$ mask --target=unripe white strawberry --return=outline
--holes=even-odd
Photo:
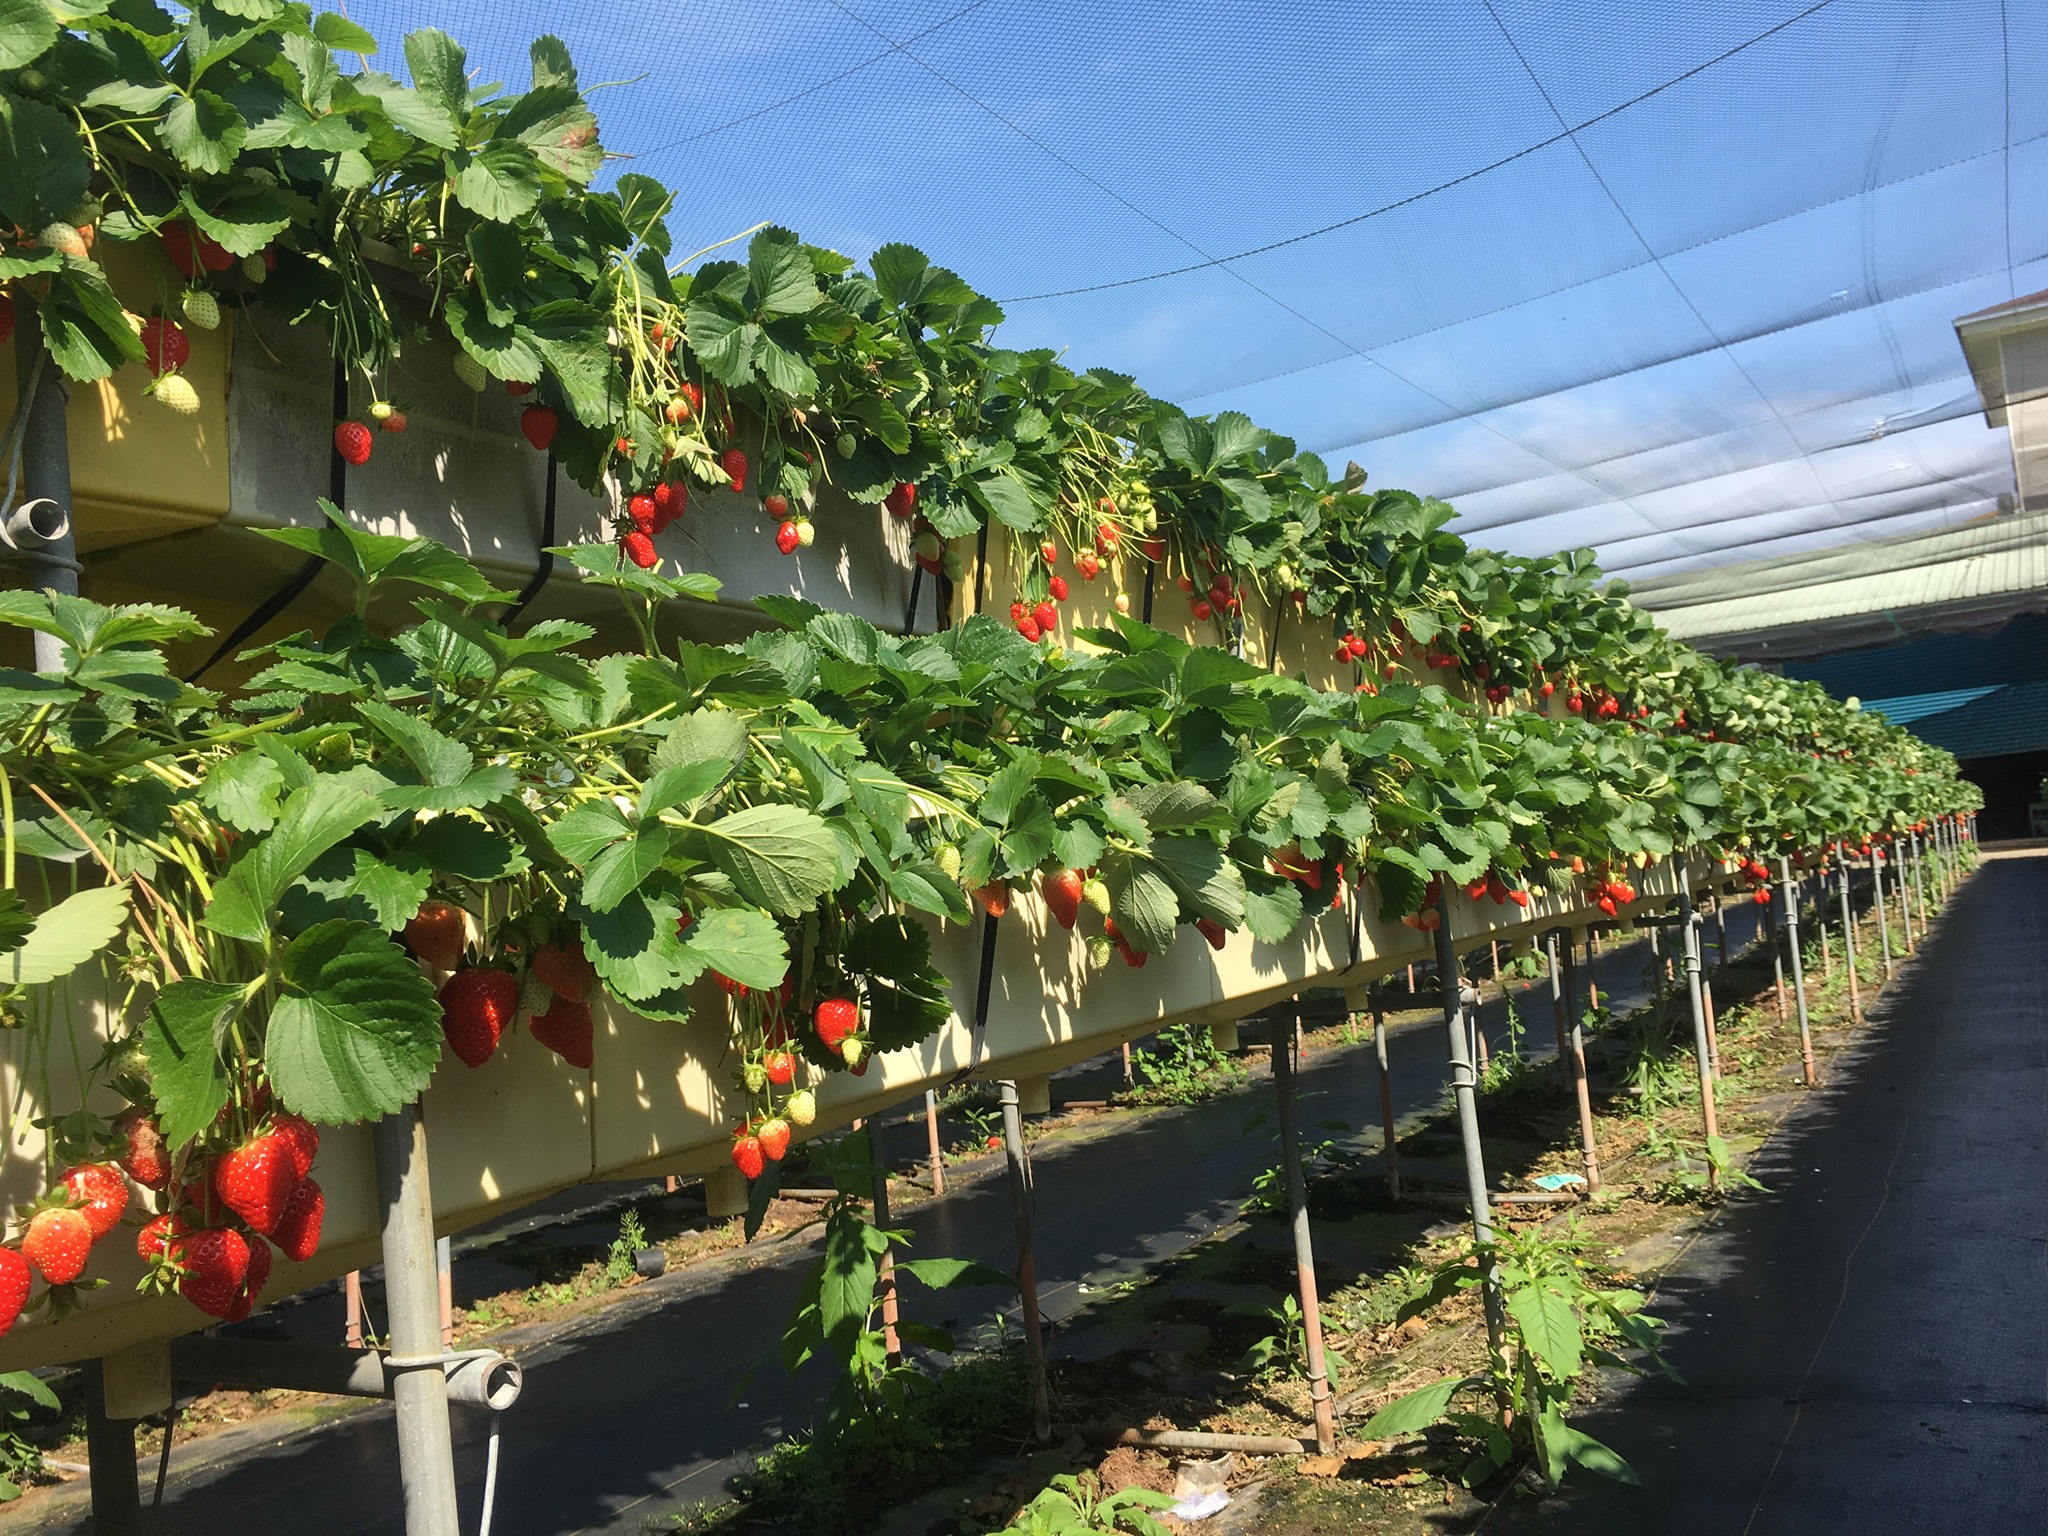
[[[816,537],[815,525],[807,518],[799,517],[795,523],[799,547],[808,548],[813,547]]]
[[[1114,605],[1118,615],[1129,616],[1131,605],[1129,595],[1120,593],[1114,598]]]
[[[841,1042],[839,1049],[842,1058],[849,1067],[858,1066],[867,1053],[867,1043],[858,1035],[848,1037]]]
[[[1087,942],[1088,956],[1091,967],[1099,969],[1108,965],[1113,953],[1111,941],[1107,937],[1100,935],[1092,935]]]
[[[481,393],[487,388],[488,374],[482,363],[466,352],[457,352],[452,365],[454,373],[461,382],[473,391]]]
[[[1082,889],[1082,895],[1085,902],[1103,916],[1109,916],[1111,909],[1111,897],[1106,885],[1099,877],[1085,880]]]
[[[219,327],[221,317],[219,305],[215,296],[205,290],[193,289],[184,294],[181,307],[185,318],[191,325],[204,330],[213,330]]]
[[[157,401],[180,415],[194,416],[200,408],[200,398],[194,386],[181,373],[166,373],[156,380],[152,391]]]
[[[805,1089],[790,1094],[783,1107],[785,1117],[795,1126],[802,1127],[810,1125],[816,1118],[816,1100],[812,1091]]]
[[[760,1093],[765,1089],[767,1082],[765,1068],[759,1063],[750,1061],[743,1066],[742,1071],[743,1081],[748,1093]]]
[[[948,842],[938,845],[934,850],[934,859],[940,869],[950,881],[958,882],[962,865],[961,853],[956,845]]]
[[[262,284],[268,275],[268,266],[262,254],[257,253],[242,257],[240,265],[244,278],[253,284]]]

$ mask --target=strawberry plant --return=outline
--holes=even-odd
[[[1509,1232],[1484,1250],[1472,1242],[1440,1264],[1400,1310],[1400,1321],[1418,1315],[1459,1292],[1478,1290],[1486,1267],[1494,1268],[1503,1302],[1501,1340],[1483,1377],[1448,1377],[1397,1399],[1378,1410],[1360,1431],[1368,1439],[1410,1434],[1443,1420],[1476,1448],[1461,1476],[1474,1487],[1519,1462],[1527,1462],[1554,1489],[1572,1464],[1620,1481],[1636,1483],[1635,1471],[1617,1453],[1569,1423],[1565,1416],[1589,1364],[1641,1373],[1654,1369],[1678,1380],[1657,1350],[1658,1321],[1643,1314],[1641,1293],[1603,1284],[1584,1256],[1587,1241],[1571,1226],[1559,1232],[1539,1227]]]

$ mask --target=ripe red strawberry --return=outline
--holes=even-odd
[[[796,1071],[796,1057],[790,1050],[770,1050],[764,1055],[762,1063],[767,1082],[779,1086],[786,1086],[793,1081]]]
[[[1016,626],[1018,633],[1031,642],[1036,643],[1041,637],[1042,631],[1034,618],[1027,616],[1017,621]]]
[[[1140,548],[1148,559],[1155,562],[1163,562],[1166,555],[1166,546],[1164,537],[1154,537],[1140,538]]]
[[[466,942],[466,924],[463,909],[446,901],[428,900],[402,930],[402,943],[414,958],[440,970],[452,970],[459,964]]]
[[[735,1137],[730,1154],[735,1167],[750,1181],[758,1179],[766,1167],[765,1151],[758,1137],[748,1131]]]
[[[660,557],[650,536],[636,528],[621,539],[621,547],[626,557],[636,566],[642,569],[650,569],[659,563]]]
[[[1033,619],[1042,633],[1051,633],[1057,626],[1058,610],[1053,603],[1047,601],[1038,603],[1033,612]]]
[[[128,1187],[120,1172],[110,1163],[89,1163],[76,1166],[62,1175],[62,1182],[85,1217],[95,1240],[103,1236],[117,1224],[127,1208],[129,1197]]]
[[[776,1162],[782,1161],[789,1147],[792,1131],[788,1121],[780,1117],[772,1117],[760,1123],[755,1132],[762,1151],[768,1160]]]
[[[749,477],[749,466],[746,454],[739,447],[730,447],[722,454],[719,463],[731,481],[731,488],[736,493],[743,493]]]
[[[556,997],[547,1011],[530,1018],[529,1029],[534,1038],[574,1067],[589,1070],[593,1062],[594,1025],[591,1010],[587,1003],[579,999]]]
[[[373,438],[369,428],[360,421],[348,420],[340,423],[334,429],[333,440],[336,451],[347,464],[357,467],[365,464],[372,454]]]
[[[857,1005],[853,1000],[844,998],[826,998],[819,1003],[814,1013],[814,1025],[819,1040],[829,1049],[837,1049],[843,1040],[857,1032],[859,1028],[859,1014]]]
[[[1056,563],[1058,556],[1058,546],[1050,539],[1041,542],[1040,553],[1042,558],[1048,566]]]
[[[505,971],[487,967],[471,967],[457,971],[440,989],[443,1033],[455,1054],[471,1067],[479,1067],[493,1055],[502,1033],[517,1011],[520,989],[517,979]]]
[[[155,378],[182,368],[189,359],[191,350],[189,338],[183,328],[165,318],[153,317],[144,321],[140,329],[140,336],[145,352],[145,363]]]
[[[559,996],[579,1000],[586,999],[595,983],[595,972],[580,944],[558,941],[541,946],[534,951],[531,961],[532,973]]]
[[[1191,606],[1193,617],[1198,621],[1208,621],[1212,615],[1212,606],[1207,600],[1197,600]]]
[[[800,533],[794,521],[783,521],[775,533],[775,544],[780,553],[786,556],[793,555],[800,543]]]
[[[745,984],[736,981],[714,970],[711,974],[716,985],[730,996],[737,998],[747,997],[749,990]]]
[[[299,1181],[294,1144],[273,1132],[254,1135],[239,1146],[221,1155],[213,1165],[212,1186],[221,1203],[241,1217],[253,1230],[266,1235],[273,1230],[293,1189]]]
[[[658,521],[657,508],[653,496],[642,493],[631,496],[627,503],[628,516],[635,530],[650,535],[657,531]]]
[[[657,511],[656,533],[661,531],[685,514],[687,503],[687,486],[676,482],[664,481],[655,487],[653,493]]]
[[[1068,869],[1047,872],[1042,879],[1042,892],[1054,918],[1063,929],[1072,930],[1077,920],[1085,882],[1080,870]]]
[[[179,1272],[179,1291],[197,1308],[208,1315],[225,1319],[231,1314],[250,1268],[249,1246],[239,1232],[224,1228],[207,1228],[178,1236],[171,1241],[169,1259]]]
[[[31,1265],[13,1248],[0,1248],[0,1335],[4,1335],[15,1323],[27,1302],[32,1284]]]
[[[917,499],[917,488],[914,483],[900,482],[885,496],[884,503],[888,511],[897,518],[909,518],[915,514]]]
[[[504,391],[508,396],[521,397],[532,393],[534,386],[530,381],[505,380],[504,385]]]
[[[406,412],[394,409],[379,422],[381,430],[393,434],[402,434],[407,430],[409,423]]]
[[[248,1260],[243,1281],[236,1290],[233,1301],[223,1319],[229,1322],[244,1321],[252,1312],[263,1288],[269,1279],[273,1261],[269,1245],[259,1240],[248,1244]]]
[[[786,518],[788,511],[788,499],[780,494],[770,494],[763,499],[763,510],[769,516],[779,520]]]
[[[1225,946],[1228,932],[1220,924],[1211,919],[1199,918],[1194,922],[1198,930],[1213,949],[1220,952]]]
[[[1010,609],[1010,614],[1013,624],[1021,623],[1028,616],[1029,610],[1023,602],[1013,602]]]
[[[53,1285],[69,1284],[79,1278],[85,1268],[94,1234],[83,1212],[65,1207],[50,1207],[37,1212],[30,1222],[20,1244],[22,1255]]]
[[[279,1111],[271,1118],[271,1132],[284,1143],[290,1154],[295,1176],[302,1180],[308,1176],[317,1156],[320,1138],[317,1129],[303,1117],[288,1111]]]
[[[1066,601],[1069,595],[1069,585],[1063,577],[1056,575],[1050,578],[1049,585],[1050,595],[1055,602]]]
[[[520,420],[520,427],[523,434],[536,450],[545,451],[551,447],[557,433],[559,424],[556,412],[545,405],[533,404],[524,408]]]
[[[172,1171],[172,1160],[158,1124],[145,1108],[138,1106],[124,1112],[113,1121],[115,1134],[126,1139],[126,1148],[117,1159],[128,1176],[147,1188],[162,1189],[168,1184]]]
[[[318,1248],[324,1217],[324,1195],[316,1181],[308,1178],[301,1181],[286,1202],[271,1238],[289,1259],[302,1263],[312,1258]]]
[[[1076,568],[1084,580],[1092,582],[1100,572],[1100,560],[1093,550],[1083,550],[1076,558]],[[1064,597],[1064,592],[1060,596]]]
[[[175,1213],[163,1213],[152,1218],[139,1230],[137,1238],[137,1251],[140,1258],[146,1262],[161,1260],[169,1254],[173,1240],[186,1230]]]
[[[992,918],[999,918],[1007,912],[1010,895],[1008,884],[1002,881],[994,881],[975,890],[972,894],[974,898]]]

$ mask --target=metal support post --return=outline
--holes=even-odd
[[[1849,1015],[1852,1023],[1860,1022],[1862,1015],[1859,982],[1857,971],[1852,902],[1848,864],[1845,857],[1837,857],[1839,897],[1843,927],[1844,962],[1848,980]]]
[[[1766,902],[1762,927],[1772,954],[1774,977],[1774,995],[1778,1021],[1782,1024],[1787,1021],[1787,999],[1783,955],[1779,940],[1780,925],[1777,912],[1777,902]]]
[[[1902,930],[1902,955],[1911,955],[1915,945],[1910,898],[1910,857],[1904,840],[1895,837],[1892,846],[1897,856],[1893,866],[1893,882],[1897,893]]]
[[[1874,900],[1878,921],[1883,970],[1886,981],[1893,980],[1895,972],[1884,880],[1885,858],[1881,846],[1873,844],[1872,861]]]
[[[364,1311],[360,1271],[351,1270],[344,1278],[344,1294],[345,1312],[344,1343],[348,1348],[359,1349],[364,1345]]]
[[[1563,979],[1556,932],[1545,935],[1545,953],[1549,977],[1559,1062],[1564,1063],[1568,1058],[1566,1006],[1567,991]],[[1569,951],[1569,938],[1564,948]]]
[[[1694,906],[1689,873],[1681,851],[1672,855],[1677,871],[1683,906],[1684,961],[1695,1041],[1695,1048],[1704,1134],[1711,1141],[1718,1139],[1718,1126],[1703,996],[1699,914]],[[1710,1157],[1708,1170],[1710,1188],[1718,1188],[1718,1171]]]
[[[881,1314],[886,1357],[890,1365],[901,1364],[902,1350],[897,1328],[899,1302],[891,1248],[884,1247],[877,1261],[876,1289],[881,1301]],[[882,1137],[884,1122],[880,1114],[867,1119],[869,1158],[874,1167],[871,1190],[874,1222],[878,1230],[887,1231],[891,1224],[887,1166]]]
[[[1302,1317],[1307,1376],[1312,1401],[1316,1442],[1321,1455],[1332,1455],[1335,1449],[1335,1423],[1331,1389],[1327,1373],[1307,1198],[1297,1130],[1293,1054],[1294,1031],[1276,1032],[1272,1047],[1272,1069],[1278,1107],[1281,1158],[1285,1176]],[[1295,1020],[1299,1024],[1299,1003],[1297,998]]]
[[[1921,929],[1924,937],[1930,926],[1929,910],[1922,839],[1920,833],[1912,833],[1912,858],[1915,901],[1921,916]]]
[[[1711,977],[1706,975],[1704,967],[1701,982],[1701,993],[1708,1051],[1708,1065],[1711,1076],[1718,1082],[1722,1076],[1719,1063],[1716,1012],[1713,995]],[[1704,935],[1704,921],[1702,921],[1702,935]]]
[[[1572,1077],[1579,1116],[1583,1159],[1589,1195],[1599,1193],[1601,1181],[1594,1121],[1584,1051],[1581,1019],[1574,1015],[1566,1025],[1566,1060]],[[1548,939],[1554,976],[1562,969],[1557,994],[1561,1000],[1574,998],[1577,989],[1572,945],[1568,933],[1561,945],[1554,931]]]
[[[1783,908],[1800,1040],[1804,1083],[1808,1088],[1816,1085],[1816,1077],[1803,972],[1803,962],[1799,934],[1799,885],[1793,878],[1789,858],[1780,856],[1780,881],[1779,896]]]
[[[1448,1045],[1451,1082],[1459,1120],[1473,1226],[1482,1276],[1482,1301],[1491,1349],[1496,1356],[1501,1352],[1503,1335],[1503,1304],[1494,1245],[1495,1239],[1476,1106],[1476,1077],[1471,1059],[1456,954],[1447,910],[1434,935]]]
[[[1017,1279],[1019,1287],[1030,1385],[1033,1438],[1042,1443],[1050,1439],[1050,1414],[1044,1341],[1041,1327],[1032,1241],[1034,1194],[1025,1144],[1016,1081],[1008,1079],[998,1081],[1009,1183],[1017,1248]]]
[[[452,1271],[452,1239],[444,1234],[436,1242],[436,1274],[440,1332],[443,1348],[452,1347],[453,1340]]]
[[[394,1393],[407,1536],[459,1536],[446,1378],[443,1370],[432,1211],[424,1125],[416,1102],[378,1121],[373,1129],[380,1202],[390,1364],[400,1370]]]
[[[107,1417],[101,1362],[96,1359],[88,1363],[85,1386],[92,1523],[95,1536],[142,1536],[143,1524],[138,1480],[135,1421]]]
[[[21,483],[17,503],[5,511],[4,541],[13,547],[32,587],[54,593],[77,594],[79,570],[71,522],[72,488],[68,454],[67,383],[45,345],[38,309],[30,298],[17,294],[15,339],[17,399],[27,404],[21,431]],[[62,670],[65,645],[60,637],[37,631],[32,638],[36,671]]]
[[[927,1089],[924,1095],[924,1109],[927,1133],[929,1164],[934,1196],[944,1196],[944,1164],[940,1133],[938,1112],[935,1091]]]
[[[1395,1201],[1402,1198],[1398,1140],[1383,1008],[1376,988],[1368,991],[1368,1005],[1371,1016],[1375,1057],[1377,1065],[1383,1139],[1389,1194]]]
[[[1814,902],[1813,920],[1820,937],[1823,959],[1823,982],[1831,981],[1833,968],[1831,939],[1827,921],[1825,876],[1816,876],[1818,893]]]

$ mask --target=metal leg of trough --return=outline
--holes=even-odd
[[[376,1122],[373,1133],[380,1201],[390,1363],[400,1370],[394,1393],[407,1536],[459,1536],[453,1456],[439,1319],[439,1299],[425,1128],[416,1102]]]
[[[1368,1005],[1371,1015],[1375,1056],[1377,1067],[1383,1138],[1389,1195],[1396,1200],[1402,1199],[1402,1190],[1397,1130],[1388,1056],[1387,1036],[1383,1009],[1377,989],[1368,990]]]
[[[1277,1031],[1272,1050],[1272,1069],[1277,1099],[1282,1162],[1285,1176],[1302,1315],[1307,1374],[1313,1408],[1316,1442],[1322,1455],[1333,1455],[1335,1448],[1334,1406],[1326,1366],[1308,1206],[1296,1122],[1296,1096],[1291,1031]],[[1299,1004],[1297,998],[1295,1023],[1299,1025]]]
[[[1831,981],[1833,968],[1831,941],[1825,906],[1825,878],[1821,876],[1820,893],[1814,904],[1814,922],[1820,937],[1823,960],[1823,982]]]
[[[1568,1023],[1566,1058],[1573,1081],[1579,1117],[1583,1160],[1589,1195],[1599,1193],[1601,1182],[1595,1128],[1580,1020],[1574,1016]],[[1554,974],[1559,966],[1561,953],[1563,974],[1560,980],[1559,995],[1562,1000],[1572,998],[1576,993],[1572,946],[1568,933],[1561,946],[1555,933],[1548,938]]]
[[[97,1536],[142,1536],[143,1527],[137,1465],[135,1420],[109,1418],[106,1412],[101,1362],[93,1360],[86,1373],[87,1435],[93,1529]]]
[[[344,1344],[351,1348],[361,1348],[364,1341],[364,1312],[361,1275],[361,1271],[349,1271],[344,1279],[344,1295],[345,1311]]]
[[[1893,881],[1899,904],[1902,934],[1902,954],[1911,955],[1915,947],[1910,898],[1910,859],[1903,842],[1895,837],[1892,846],[1897,856],[1893,866]]]
[[[929,1167],[935,1196],[944,1196],[944,1162],[940,1134],[936,1093],[928,1088],[924,1095],[924,1108],[928,1145]]]
[[[1765,908],[1763,928],[1771,949],[1774,974],[1774,995],[1778,1020],[1782,1025],[1787,1019],[1787,1000],[1783,954],[1779,941],[1781,925],[1778,920],[1776,903],[1768,903]]]
[[[1472,1220],[1482,1277],[1481,1292],[1490,1345],[1496,1357],[1502,1349],[1503,1306],[1476,1101],[1476,1077],[1470,1053],[1454,943],[1447,914],[1434,932],[1453,1091],[1459,1120]]]
[[[1849,1013],[1851,1022],[1858,1022],[1862,1017],[1859,981],[1857,972],[1853,915],[1849,873],[1846,861],[1838,858],[1838,883],[1843,933],[1844,964],[1848,979]]]
[[[1557,934],[1553,931],[1545,936],[1546,958],[1549,975],[1559,1063],[1567,1063],[1569,1050],[1567,1037],[1566,1002],[1569,992],[1563,978]],[[1568,936],[1564,948],[1569,953],[1570,942]]]
[[[881,1314],[886,1356],[891,1365],[902,1361],[902,1350],[897,1328],[899,1299],[891,1250],[885,1247],[877,1262],[876,1288],[881,1300]],[[889,1230],[891,1223],[887,1167],[882,1135],[885,1121],[877,1114],[867,1119],[869,1160],[875,1168],[871,1188],[874,1223],[879,1230]]]
[[[1930,924],[1922,836],[1917,832],[1912,835],[1912,851],[1915,900],[1921,914],[1921,926],[1924,935]]]
[[[444,1348],[452,1347],[453,1341],[452,1266],[452,1239],[443,1235],[436,1242],[436,1266],[437,1300],[441,1340]]]
[[[1673,854],[1678,873],[1685,921],[1682,925],[1687,986],[1695,1039],[1695,1047],[1704,1133],[1710,1142],[1718,1139],[1718,1126],[1703,994],[1699,915],[1693,905],[1689,874],[1683,854]],[[1718,1188],[1718,1171],[1710,1157],[1708,1170],[1710,1188]]]
[[[1893,979],[1895,972],[1894,960],[1890,934],[1888,908],[1885,893],[1885,861],[1882,849],[1874,846],[1872,865],[1875,909],[1877,914],[1884,974],[1887,981]]]
[[[1007,1078],[999,1082],[1008,1178],[1017,1246],[1017,1271],[1030,1385],[1033,1437],[1041,1443],[1050,1439],[1050,1414],[1045,1349],[1039,1310],[1032,1239],[1034,1197],[1016,1082]]]
[[[1803,1081],[1808,1088],[1816,1085],[1816,1077],[1805,988],[1799,932],[1799,888],[1793,878],[1789,859],[1781,856],[1779,860],[1780,885],[1779,898],[1783,910],[1801,1048]]]
[[[1706,975],[1703,967],[1701,986],[1701,995],[1708,1052],[1708,1065],[1711,1076],[1718,1081],[1722,1076],[1719,1060],[1716,1013],[1710,977]]]
[[[1133,1062],[1130,1042],[1126,1039],[1121,1046],[1121,1058],[1123,1085],[1127,1090],[1134,1086]]]

